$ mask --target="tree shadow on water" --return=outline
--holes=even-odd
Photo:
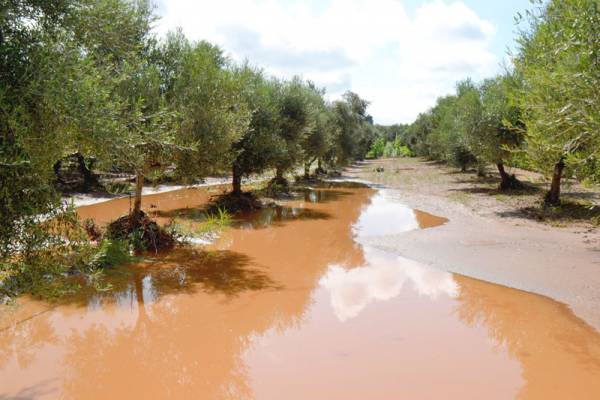
[[[270,227],[282,227],[288,222],[295,221],[318,220],[328,220],[333,217],[327,212],[306,208],[294,207],[270,207],[237,216],[234,220],[233,226],[237,228],[246,229],[258,229]]]
[[[270,226],[276,227],[282,226],[287,222],[297,220],[328,220],[333,217],[327,212],[301,207],[293,207],[271,206],[252,211],[238,213],[234,215],[232,222],[233,228],[264,228]],[[156,217],[175,219],[181,220],[192,223],[202,223],[206,221],[209,214],[205,208],[185,208],[181,209],[166,211],[156,211],[154,215]]]
[[[165,254],[161,254],[142,263],[120,268],[107,272],[105,281],[111,285],[111,290],[99,293],[91,291],[72,300],[86,306],[108,302],[126,303],[131,300],[146,301],[153,301],[163,296],[173,294],[192,294],[201,292],[224,296],[228,298],[235,297],[245,292],[256,291],[279,290],[284,287],[271,279],[264,269],[257,265],[246,255],[230,251],[204,251],[192,248],[180,248]]]
[[[316,190],[307,188],[302,190],[299,199],[303,200],[310,203],[324,203],[338,201],[343,197],[353,194],[349,191],[337,190]]]
[[[229,296],[234,296],[243,292],[273,289],[281,289],[281,285],[276,284],[261,268],[253,264],[251,259],[246,255],[230,251],[203,251],[188,248],[169,253],[165,258],[154,261],[151,265],[151,269],[156,272],[154,280],[156,284],[164,293],[170,290],[178,291],[182,288],[189,288],[200,285],[201,290],[212,293],[220,293]]]

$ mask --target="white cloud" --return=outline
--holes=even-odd
[[[231,0],[209,1],[185,0],[161,0],[158,5],[158,11],[163,17],[156,29],[160,34],[180,26],[188,37],[196,40],[205,39],[223,46],[238,61],[247,58],[273,74],[288,77],[299,74],[326,87],[333,98],[348,90],[353,90],[372,102],[370,110],[378,123],[410,122],[418,113],[433,105],[435,98],[452,90],[456,80],[469,76],[480,78],[490,74],[497,68],[498,60],[490,48],[496,28],[461,2],[427,1],[411,16],[399,0],[333,0],[321,3],[286,2],[270,0]]]

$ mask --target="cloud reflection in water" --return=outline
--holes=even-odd
[[[385,190],[381,190],[371,198],[371,202],[367,207],[363,209],[357,222],[353,227],[353,231],[357,238],[396,234],[419,229],[419,224],[414,211],[410,208],[390,198],[389,194]]]
[[[414,261],[370,248],[364,248],[367,265],[352,269],[347,269],[339,265],[331,265],[328,270],[320,280],[319,284],[330,292],[331,304],[338,319],[342,322],[357,317],[370,303],[391,300],[399,295],[407,281],[411,282],[414,290],[420,295],[426,296],[433,300],[442,294],[453,298],[458,295],[459,287],[450,273],[428,267]]]
[[[364,245],[363,249],[366,262],[364,266],[348,270],[342,265],[331,265],[320,280],[320,285],[330,291],[331,304],[338,319],[342,322],[355,317],[371,303],[391,300],[400,294],[406,281],[410,281],[415,291],[420,295],[426,296],[433,300],[442,294],[451,297],[458,296],[458,286],[450,273],[435,269],[405,258],[378,250],[370,246]],[[420,225],[414,210],[394,200],[387,191],[381,190],[371,199],[371,203],[363,210],[353,229],[356,241],[360,243],[364,239],[407,232],[420,229]]]

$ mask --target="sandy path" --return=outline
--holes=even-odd
[[[444,192],[447,188],[441,180],[432,179],[435,183],[406,184],[401,178],[396,180],[381,177],[373,173],[374,164],[368,163],[346,171],[346,176],[378,182],[385,181],[386,194],[401,201],[409,206],[449,218],[451,222],[440,228],[375,238],[370,244],[378,248],[396,253],[441,269],[547,296],[569,305],[575,313],[600,331],[600,251],[598,230],[587,227],[558,228],[515,218],[503,218],[492,212],[495,206],[491,203],[478,204],[472,199],[467,206],[447,197]],[[391,161],[382,161],[385,168],[398,165]],[[408,170],[399,173],[414,173]],[[486,209],[477,209],[483,205]]]

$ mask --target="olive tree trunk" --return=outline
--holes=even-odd
[[[507,189],[510,187],[511,183],[511,179],[509,174],[505,171],[504,164],[500,162],[496,164],[500,175],[501,180],[500,187],[502,189]]]
[[[241,184],[242,176],[239,169],[235,164],[232,169],[232,194],[236,195],[240,195],[242,193],[241,188]]]
[[[311,159],[313,160],[309,160],[305,162],[304,167],[304,177],[305,179],[309,179],[310,177],[310,168],[316,159],[316,158]]]
[[[545,200],[547,204],[554,205],[560,205],[560,189],[562,176],[565,165],[564,161],[564,157],[561,157],[558,163],[555,164],[552,179],[550,190],[547,194]]]
[[[136,172],[136,182],[134,198],[134,202],[130,217],[133,226],[138,225],[141,219],[142,213],[142,195],[144,180],[144,174],[140,172]]]
[[[276,170],[276,175],[275,177],[277,181],[284,179],[283,172],[282,168],[277,167]]]
[[[321,158],[318,158],[317,161],[317,168],[315,172],[317,175],[320,174],[325,174],[325,170],[322,167],[322,162]]]
[[[87,167],[84,156],[78,152],[73,155],[77,158],[78,168],[84,179],[83,188],[84,191],[88,191],[90,188],[99,186],[99,182],[97,178],[93,173],[91,169]]]
[[[506,172],[503,162],[499,161],[496,165],[500,175],[501,181],[500,186],[500,190],[523,189],[524,185],[518,180],[514,174],[510,174]]]

